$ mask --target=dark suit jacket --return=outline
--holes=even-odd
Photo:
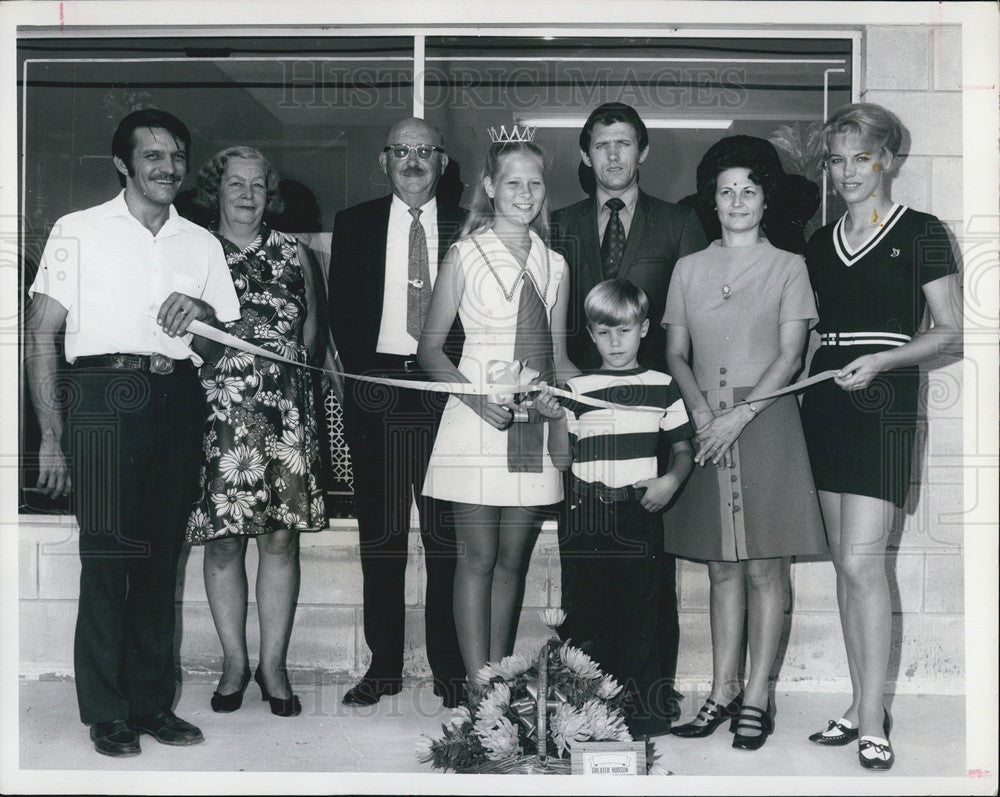
[[[333,335],[346,372],[363,373],[381,368],[376,350],[382,316],[388,224],[392,195],[352,206],[337,214],[333,230],[329,276],[330,320]],[[437,205],[438,241],[437,264],[441,262],[464,221],[465,213],[461,208],[445,205],[439,200]],[[445,350],[457,361],[456,353],[461,352],[461,333],[458,325],[452,332]]]
[[[642,365],[665,372],[665,333],[660,324],[664,312],[666,295],[674,265],[680,257],[702,249],[707,245],[701,225],[693,211],[651,196],[640,191],[618,274],[644,290],[649,299],[649,332],[640,349],[639,360]],[[589,198],[552,213],[552,248],[564,256],[568,264],[571,277],[571,300],[567,319],[568,351],[570,359],[581,369],[588,370],[601,367],[600,357],[586,330],[586,319],[583,308],[587,293],[603,279],[602,273],[596,199]]]

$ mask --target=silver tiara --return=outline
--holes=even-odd
[[[494,126],[487,130],[493,144],[494,143],[532,142],[537,128],[524,126],[520,128],[515,124],[508,133],[505,126],[501,125],[499,131]]]

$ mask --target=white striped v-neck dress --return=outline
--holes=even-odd
[[[856,249],[846,242],[846,216],[820,229],[811,237],[806,255],[810,279],[817,298],[821,344],[812,362],[811,373],[840,368],[858,357],[907,343],[917,332],[926,307],[922,286],[957,270],[949,235],[937,217],[895,204],[876,233]],[[913,367],[881,373],[864,391],[843,391],[830,379],[804,392],[802,420],[817,489],[879,498],[903,506],[910,484],[913,447],[920,427],[918,412],[919,368]]]

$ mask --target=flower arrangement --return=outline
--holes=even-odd
[[[598,741],[632,741],[621,710],[622,687],[585,653],[553,636],[544,644],[534,661],[519,653],[486,664],[469,683],[468,706],[459,707],[442,727],[443,736],[436,740],[423,736],[418,746],[418,759],[438,769],[463,773],[537,773],[560,774],[569,773],[569,754],[576,743]],[[562,609],[546,609],[541,616],[552,630],[566,620]]]

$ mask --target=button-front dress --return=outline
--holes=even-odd
[[[796,397],[787,394],[767,407],[748,423],[731,449],[735,467],[697,466],[666,517],[665,547],[668,552],[694,560],[727,561],[826,553],[826,543],[816,492],[812,480]],[[805,319],[813,326],[818,318],[803,258],[779,249],[763,240],[748,247],[723,247],[719,241],[678,261],[670,283],[663,323],[687,327],[692,344],[692,371],[710,407],[718,412],[744,399],[779,353],[780,323]]]

